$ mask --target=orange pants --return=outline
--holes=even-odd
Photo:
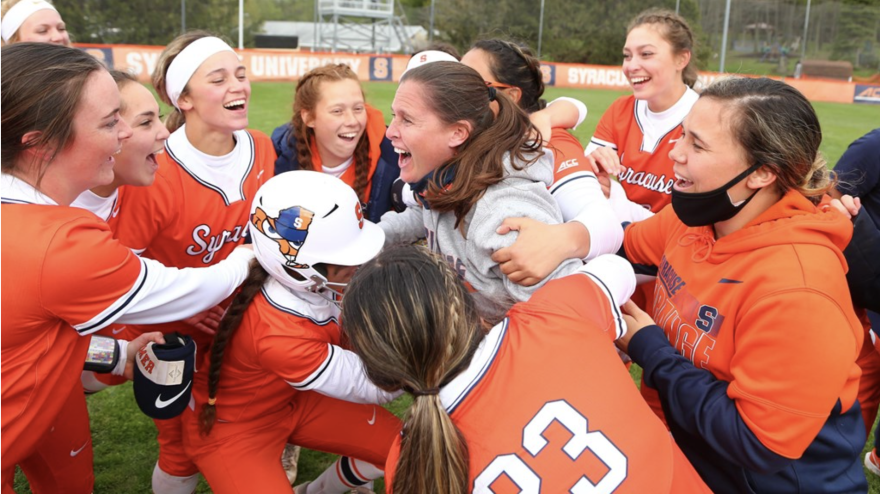
[[[401,423],[397,418],[379,405],[363,405],[338,400],[310,391],[298,393],[294,398],[292,410],[273,420],[262,421],[262,425],[243,423],[216,423],[208,437],[200,435],[197,410],[187,409],[183,414],[185,426],[184,440],[186,449],[215,493],[291,493],[291,487],[279,461],[285,444],[290,443],[311,449],[356,458],[373,464],[382,470],[393,440],[400,433]]]
[[[55,419],[50,427],[38,442],[34,451],[17,463],[27,478],[33,494],[90,494],[93,490],[94,483],[92,442],[90,433],[88,412],[82,387],[78,383],[70,392],[61,413]],[[3,472],[3,494],[13,492],[14,466],[11,472]]]
[[[184,449],[183,440],[183,428],[182,415],[171,419],[153,420],[158,432],[157,441],[159,445],[158,467],[164,472],[175,477],[186,477],[197,474],[199,470]],[[213,337],[193,328],[191,331],[179,330],[181,334],[186,334],[192,337],[197,347],[196,358],[202,359],[195,364],[198,370],[203,364],[207,370],[210,360],[210,350]],[[122,333],[129,338],[134,338],[146,332],[162,329],[150,326],[130,326]]]
[[[159,454],[158,464],[160,469],[171,476],[186,477],[199,473],[199,469],[186,452],[183,441],[183,420],[182,415],[171,419],[163,420],[154,420],[158,432]]]

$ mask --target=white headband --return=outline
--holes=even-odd
[[[408,62],[404,71],[401,76],[410,70],[432,62],[443,61],[460,62],[456,58],[446,52],[435,50],[427,50],[413,55]]]
[[[0,27],[0,34],[5,42],[8,42],[21,26],[31,15],[40,10],[49,9],[57,11],[53,5],[43,0],[24,0],[11,7],[2,20],[2,27]]]
[[[165,75],[167,95],[174,106],[179,109],[178,100],[185,87],[197,69],[210,57],[224,51],[236,52],[226,43],[217,37],[205,37],[192,42],[177,55],[171,63]]]

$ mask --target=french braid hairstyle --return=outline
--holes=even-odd
[[[640,13],[631,21],[627,29],[627,34],[635,28],[645,24],[656,26],[658,31],[665,40],[670,43],[673,49],[673,53],[677,55],[687,51],[692,54],[689,62],[682,72],[683,83],[692,88],[697,81],[698,73],[695,65],[696,51],[695,36],[687,21],[679,15],[669,10],[653,8]]]
[[[302,117],[304,111],[313,112],[321,99],[321,83],[326,82],[332,82],[350,79],[360,83],[356,74],[347,64],[336,64],[315,68],[304,75],[297,84],[293,108],[292,124],[293,132],[290,138],[290,145],[295,146],[300,169],[320,171],[315,169],[312,160],[311,141],[314,136],[314,130],[307,126]],[[370,159],[370,145],[366,130],[364,131],[355,149],[354,154],[355,179],[353,188],[362,203],[366,203],[368,199],[365,194],[369,179]]]
[[[534,54],[528,46],[518,44],[514,42],[501,39],[495,38],[477,41],[471,48],[484,51],[491,58],[490,69],[494,78],[501,83],[519,88],[521,92],[520,107],[530,114],[546,107],[546,100],[541,98],[544,92],[543,74],[540,67],[540,61]]]
[[[797,190],[815,204],[819,203],[823,195],[837,183],[836,173],[827,169],[826,162],[819,149],[822,137],[819,120],[811,103],[796,89],[785,83],[765,78],[749,78],[729,77],[715,82],[703,91],[700,98],[710,98],[723,103],[730,121],[729,127],[746,155],[748,163],[760,163],[772,170],[776,177],[776,188],[781,195],[792,189]]]
[[[466,440],[450,418],[439,397],[439,389],[467,368],[485,334],[475,303],[447,262],[423,247],[411,245],[401,245],[387,249],[359,269],[347,288],[341,316],[343,330],[353,349],[363,361],[368,377],[379,387],[388,391],[403,389],[415,398],[404,422],[400,454],[393,483],[393,491],[404,493],[440,493],[463,494],[468,492],[469,457]]]
[[[269,276],[256,259],[251,261],[248,276],[229,306],[217,330],[210,352],[210,363],[208,373],[208,402],[202,406],[199,418],[200,430],[203,435],[209,435],[216,419],[216,404],[222,365],[226,347],[235,332],[238,328],[247,309]]]
[[[464,218],[488,188],[505,178],[504,161],[507,156],[513,166],[519,169],[529,166],[540,157],[541,139],[532,137],[539,133],[531,123],[527,114],[514,103],[503,91],[487,88],[484,79],[473,69],[457,62],[438,61],[420,66],[407,72],[402,79],[401,84],[419,84],[429,110],[445,123],[450,124],[463,121],[470,124],[469,138],[458,147],[454,158],[437,169],[433,180],[428,186],[426,197],[432,209],[438,212],[454,212],[456,219],[455,226],[465,231]],[[450,187],[444,189],[438,181],[453,170],[456,175]],[[494,99],[498,104],[497,117],[493,112],[490,104]]]

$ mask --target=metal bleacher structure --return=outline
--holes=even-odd
[[[396,0],[316,0],[314,27],[314,33],[312,42],[314,50],[331,51],[361,52],[368,51],[377,53],[401,51],[405,53],[412,53],[413,49],[411,39],[412,35],[410,27],[406,25],[405,13]],[[395,14],[395,6],[401,14]]]

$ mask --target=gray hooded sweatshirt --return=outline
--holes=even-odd
[[[547,189],[553,180],[553,158],[548,152],[524,170],[517,170],[510,165],[509,154],[504,157],[505,178],[488,188],[464,219],[465,235],[455,225],[455,216],[453,212],[440,213],[420,206],[411,207],[401,213],[392,211],[383,215],[379,224],[386,234],[386,246],[398,243],[410,243],[426,237],[428,247],[443,256],[472,291],[480,314],[488,322],[494,325],[503,319],[507,311],[514,303],[526,300],[549,280],[571,274],[584,264],[578,259],[568,259],[558,266],[549,277],[534,286],[528,287],[515,284],[502,273],[498,264],[491,260],[491,256],[496,250],[513,245],[518,235],[516,231],[503,235],[496,234],[496,230],[507,217],[526,217],[548,224],[562,223],[562,214]]]

